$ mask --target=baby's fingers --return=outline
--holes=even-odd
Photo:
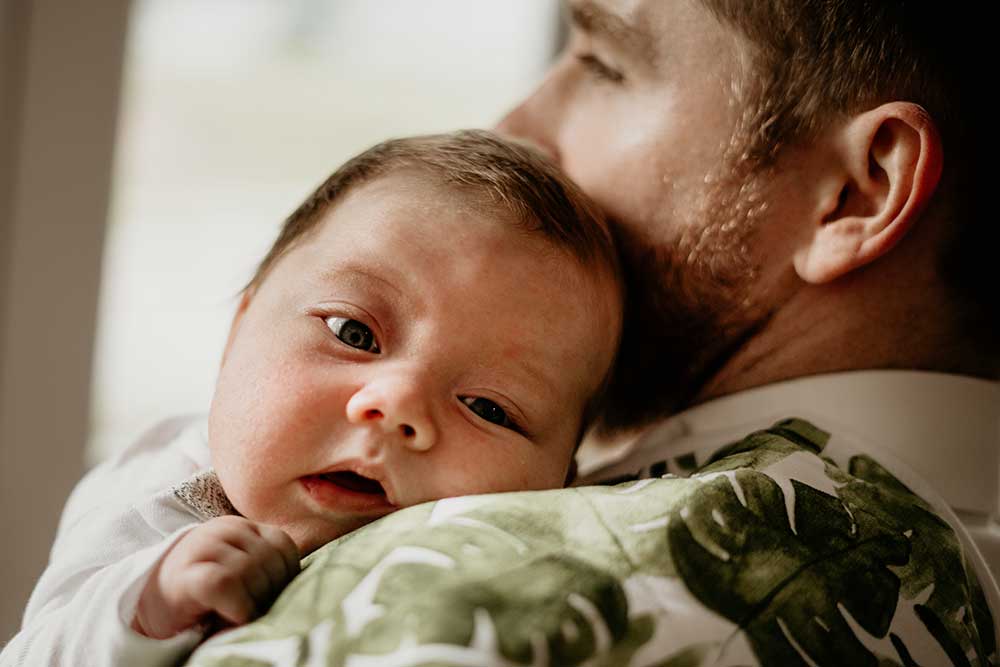
[[[275,586],[264,562],[265,554],[258,553],[262,548],[266,549],[266,543],[259,541],[255,544],[251,544],[244,548],[237,547],[230,544],[222,544],[216,562],[223,568],[241,578],[245,588],[260,608],[271,600],[275,593]]]
[[[266,582],[267,589],[266,594],[266,601],[258,597],[259,601],[270,603],[282,590],[291,578],[288,572],[288,565],[282,554],[269,543],[261,539],[259,543],[254,546],[250,554],[259,574]]]
[[[273,548],[278,560],[271,561],[271,566],[274,570],[269,569],[278,580],[278,585],[283,586],[300,572],[299,551],[292,539],[282,530],[274,526],[263,524],[258,524],[258,530],[261,537]]]
[[[253,619],[256,615],[257,605],[246,583],[237,571],[230,570],[213,563],[204,562],[195,564],[190,568],[189,577],[192,598],[203,607],[213,611],[230,623],[241,625]]]

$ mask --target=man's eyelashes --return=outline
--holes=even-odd
[[[613,83],[623,83],[625,79],[624,73],[608,65],[598,57],[591,53],[583,53],[576,56],[577,61],[583,66],[586,71],[598,79]]]

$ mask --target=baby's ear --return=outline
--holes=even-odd
[[[220,366],[224,366],[230,349],[233,343],[243,317],[254,295],[255,291],[253,287],[249,287],[242,292],[238,306],[233,318],[222,355]]]

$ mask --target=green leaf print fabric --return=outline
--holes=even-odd
[[[994,624],[983,592],[954,532],[933,510],[869,457],[857,456],[843,470],[822,456],[827,434],[800,420],[788,420],[723,449],[688,478],[670,476],[605,486],[461,497],[424,504],[394,513],[315,552],[265,616],[246,626],[211,639],[194,652],[190,666],[315,666],[376,667],[433,666],[586,666],[685,667],[701,665],[919,666],[995,664]]]

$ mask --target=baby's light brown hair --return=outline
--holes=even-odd
[[[537,235],[563,250],[597,275],[603,274],[617,285],[620,305],[624,303],[623,283],[618,257],[606,220],[596,205],[567,176],[535,149],[482,130],[465,130],[459,132],[394,139],[378,144],[347,161],[319,186],[285,221],[277,238],[244,291],[255,291],[281,256],[320,226],[326,212],[352,189],[397,170],[414,169],[454,188],[457,196],[470,196],[511,215],[520,230]],[[610,373],[610,368],[599,391],[586,405],[580,435],[599,415]],[[607,326],[609,336],[620,336],[622,322],[595,322],[595,326]]]

